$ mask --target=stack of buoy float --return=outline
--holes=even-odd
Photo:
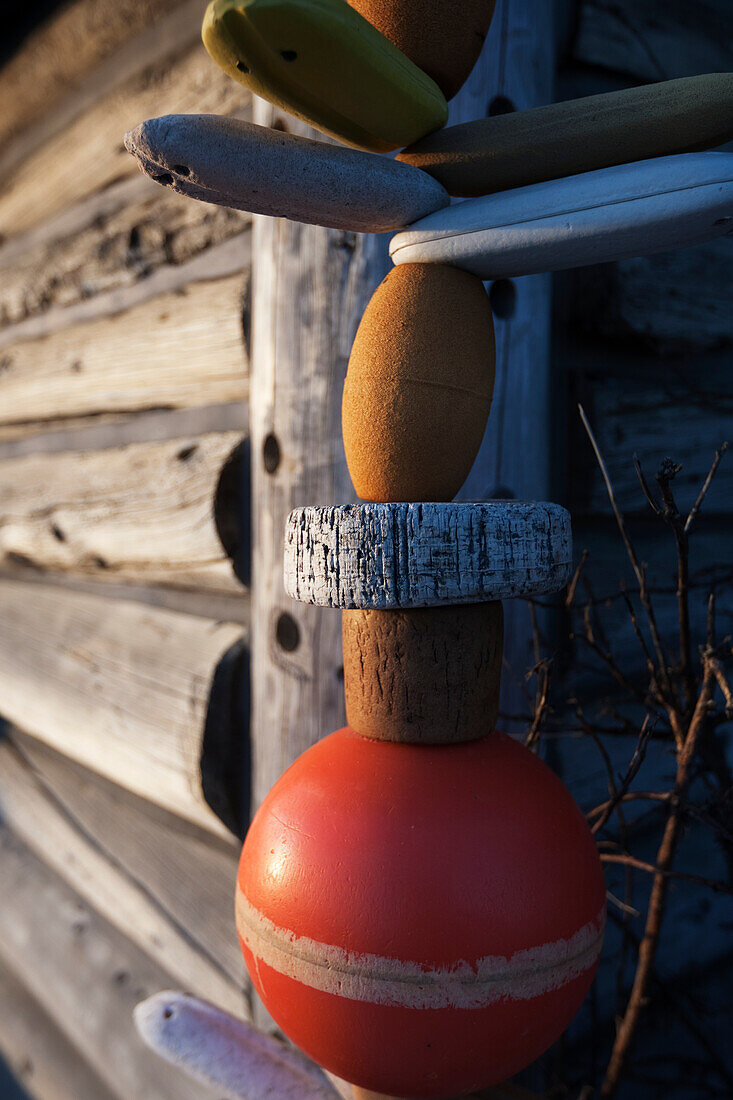
[[[251,980],[276,1022],[315,1062],[358,1087],[394,1097],[453,1097],[502,1081],[540,1055],[568,1025],[590,986],[602,945],[605,895],[598,855],[584,819],[563,785],[534,754],[496,730],[503,637],[502,599],[545,594],[564,587],[571,569],[570,520],[563,508],[549,503],[454,503],[478,451],[489,418],[494,378],[494,332],[484,280],[596,263],[697,243],[733,229],[733,154],[700,152],[733,138],[733,74],[691,77],[444,128],[448,105],[474,65],[491,20],[495,0],[470,0],[460,19],[440,0],[213,0],[204,18],[203,42],[218,65],[253,91],[346,144],[323,143],[217,116],[170,116],[145,122],[125,138],[144,172],[183,195],[240,209],[366,233],[401,229],[390,245],[394,265],[366,308],[354,342],[343,393],[343,438],[348,466],[361,504],[296,510],[286,523],[285,584],[291,597],[342,610],[347,726],[312,746],[276,783],[252,821],[242,852],[236,898],[237,927]]]

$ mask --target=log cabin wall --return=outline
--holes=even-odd
[[[0,681],[0,710],[6,726],[0,757],[0,1051],[29,1095],[51,1100],[210,1096],[143,1048],[133,1029],[131,1008],[145,994],[171,987],[188,989],[240,1015],[248,1011],[243,964],[234,932],[233,889],[240,833],[248,812],[248,644],[247,533],[250,223],[249,216],[187,201],[143,178],[122,145],[123,132],[147,116],[188,109],[251,116],[250,95],[212,66],[200,44],[200,0],[71,0],[38,25],[0,72]]]

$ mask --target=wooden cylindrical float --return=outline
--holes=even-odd
[[[404,610],[345,610],[343,616],[344,681],[347,719],[352,729],[368,738],[424,744],[458,742],[486,737],[495,727],[498,709],[503,641],[503,613],[500,601],[489,603]]]

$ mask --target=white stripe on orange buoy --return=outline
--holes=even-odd
[[[414,962],[365,953],[351,952],[339,946],[322,943],[277,926],[253,906],[238,885],[236,895],[236,920],[239,934],[254,957],[279,973],[315,989],[352,1000],[417,1009],[459,1008],[468,1009],[482,1008],[504,999],[527,1000],[559,988],[585,973],[595,964],[601,950],[605,921],[605,909],[570,937],[518,951],[510,956],[485,956],[473,964],[461,959],[450,967],[426,967]]]

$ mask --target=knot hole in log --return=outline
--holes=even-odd
[[[515,283],[510,279],[499,279],[492,282],[489,291],[489,299],[493,315],[499,320],[509,320],[515,315],[517,297]]]

